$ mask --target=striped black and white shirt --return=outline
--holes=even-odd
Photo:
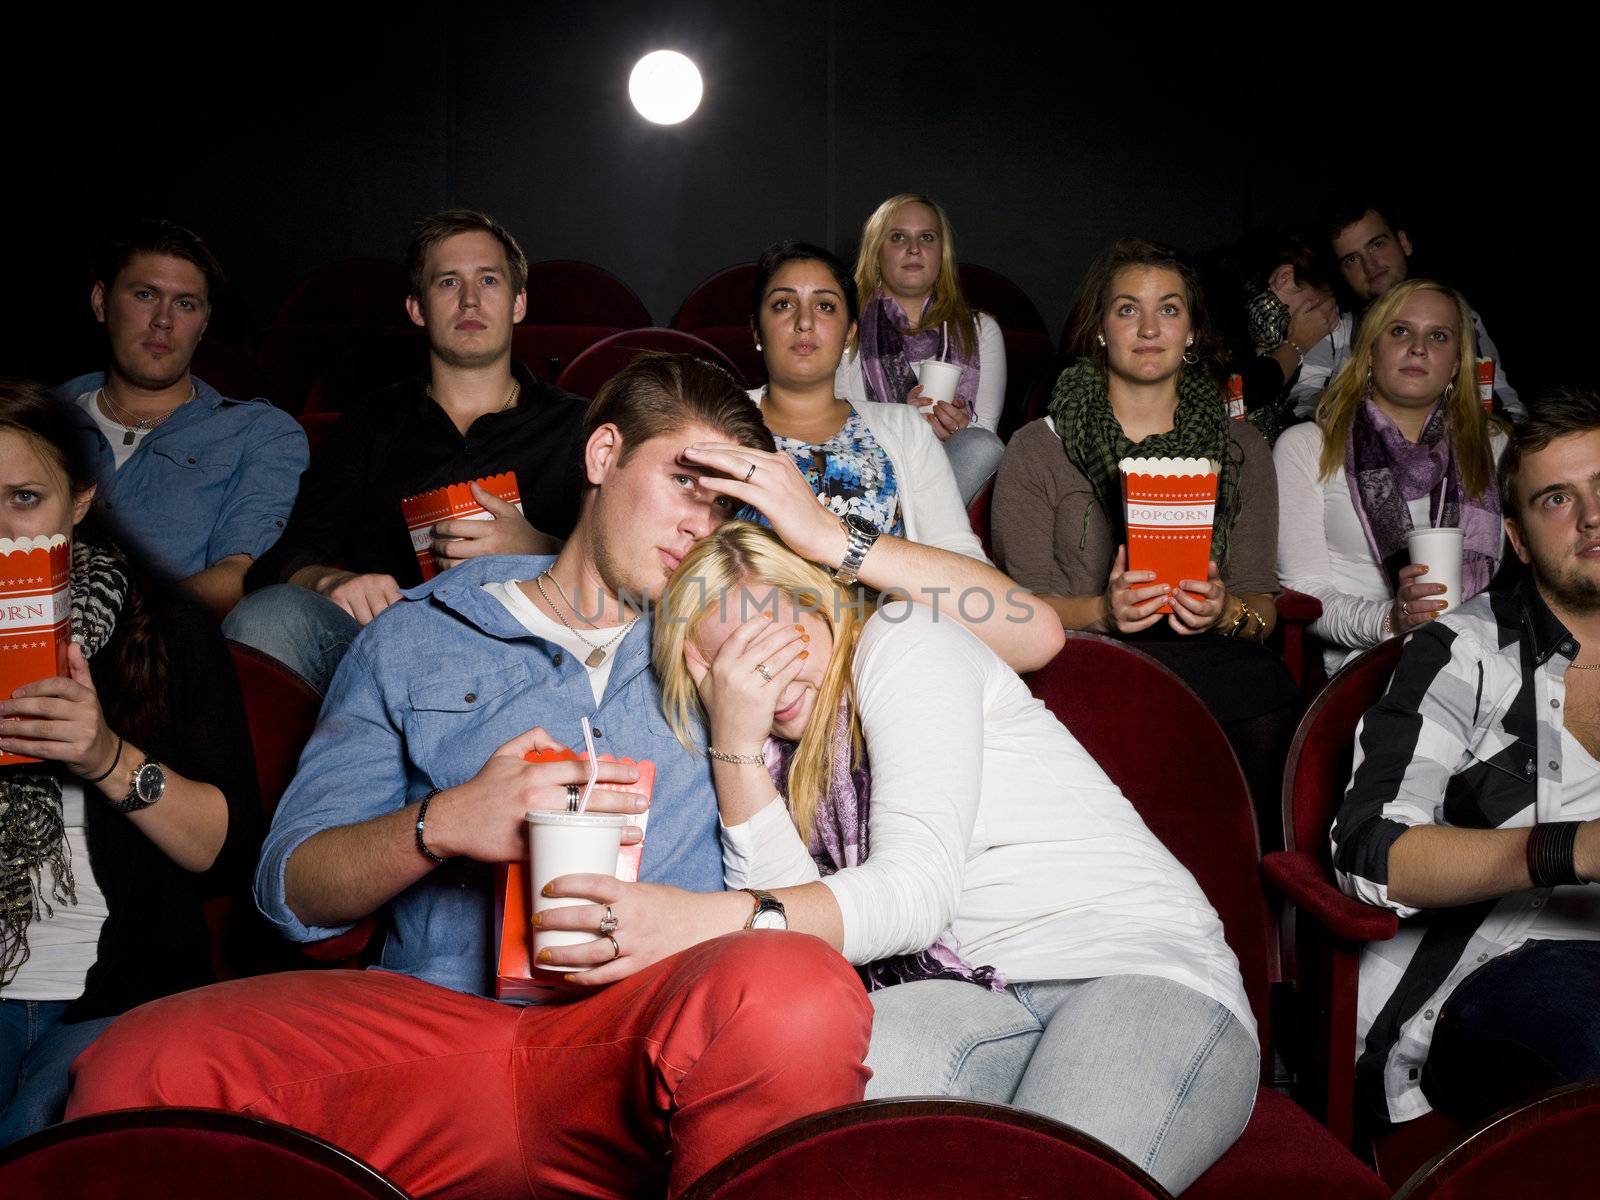
[[[1355,898],[1396,911],[1403,919],[1395,940],[1367,945],[1361,963],[1357,1029],[1357,1099],[1392,1121],[1408,1121],[1431,1109],[1421,1089],[1422,1072],[1440,1007],[1465,977],[1492,958],[1515,949],[1531,938],[1600,936],[1600,920],[1569,921],[1556,915],[1565,908],[1600,914],[1589,888],[1529,889],[1491,900],[1423,912],[1390,899],[1387,887],[1389,849],[1413,825],[1429,823],[1481,829],[1528,827],[1537,822],[1590,818],[1600,812],[1600,797],[1577,795],[1564,783],[1563,755],[1587,754],[1564,730],[1565,674],[1579,646],[1528,581],[1511,590],[1484,593],[1411,635],[1386,695],[1366,716],[1358,731],[1352,780],[1332,830],[1335,873],[1341,889]]]

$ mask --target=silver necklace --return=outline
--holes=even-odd
[[[587,668],[598,668],[606,659],[608,649],[632,628],[638,616],[630,620],[602,645],[595,645],[570,623],[550,598],[543,585],[543,578],[549,577],[566,605],[576,615],[576,610],[566,596],[559,582],[547,571],[535,578],[536,588],[563,627],[580,639],[591,651],[584,661]]]
[[[158,418],[128,420],[129,415],[113,400],[103,386],[97,392],[97,399],[102,402],[109,416],[124,428],[123,445],[128,446],[134,443],[137,436],[146,433],[162,424],[176,412],[176,407]],[[197,394],[191,385],[191,394],[184,403],[194,400]]]
[[[512,387],[505,400],[496,412],[503,412],[510,408],[517,398],[520,392],[520,382],[513,380]],[[426,394],[431,400],[435,399],[431,382],[425,388]]]

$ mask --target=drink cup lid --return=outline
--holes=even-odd
[[[593,828],[621,827],[627,824],[627,816],[620,813],[601,813],[593,812],[573,813],[560,811],[556,812],[527,812],[524,819],[530,824]]]

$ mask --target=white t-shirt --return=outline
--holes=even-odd
[[[1220,921],[1193,877],[1146,827],[1137,812],[1076,739],[993,652],[949,615],[936,617],[928,605],[895,602],[879,610],[863,632],[853,663],[857,701],[872,772],[868,860],[825,878],[843,914],[843,956],[857,964],[924,949],[949,928],[970,964],[993,966],[1012,981],[1090,978],[1118,974],[1149,974],[1178,982],[1225,1005],[1253,1034],[1255,1025],[1236,959],[1226,942]],[[748,821],[723,831],[726,886],[772,888],[816,881],[820,875],[780,799]]]
[[[63,816],[77,901],[73,906],[50,901],[54,916],[37,915],[28,927],[29,956],[9,984],[0,989],[0,999],[44,1001],[74,1000],[83,993],[87,973],[98,957],[98,939],[108,912],[105,898],[98,886],[90,864],[86,832],[85,786],[74,777],[61,780]],[[49,870],[45,870],[44,888],[50,888]]]
[[[529,599],[516,581],[498,581],[482,585],[483,589],[500,603],[532,634],[567,650],[578,663],[585,665],[595,703],[600,704],[615,662],[616,652],[626,634],[619,635],[606,650],[605,659],[596,667],[587,667],[587,659],[595,646],[604,646],[624,627],[616,626],[585,630],[581,637],[548,616]]]
[[[151,430],[133,430],[108,416],[97,402],[98,391],[89,391],[78,396],[78,404],[91,414],[100,430],[107,440],[114,455],[115,466],[118,470],[137,450],[141,442]],[[130,431],[133,435],[132,441],[124,444]]]

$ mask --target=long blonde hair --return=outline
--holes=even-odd
[[[1370,391],[1371,354],[1378,337],[1395,322],[1397,313],[1409,298],[1421,291],[1433,291],[1449,299],[1458,317],[1458,362],[1445,404],[1445,433],[1453,442],[1463,487],[1473,497],[1482,497],[1495,482],[1495,467],[1491,442],[1492,421],[1485,413],[1477,396],[1475,343],[1471,311],[1460,292],[1429,279],[1410,279],[1392,288],[1371,305],[1355,338],[1350,357],[1318,403],[1315,417],[1324,434],[1319,466],[1321,478],[1326,481],[1343,465],[1356,412]]]
[[[677,567],[667,585],[654,624],[652,658],[661,685],[664,716],[681,743],[692,752],[701,753],[691,733],[696,720],[706,717],[685,658],[685,648],[709,613],[739,596],[741,587],[767,585],[792,599],[802,609],[815,612],[829,625],[834,649],[821,680],[812,714],[791,761],[787,781],[790,812],[802,836],[809,839],[820,799],[827,789],[831,766],[829,755],[835,716],[842,701],[854,698],[851,662],[862,629],[875,605],[862,591],[841,588],[827,572],[799,557],[767,529],[746,521],[728,521],[695,545]],[[861,759],[861,730],[852,702],[850,718],[852,767]]]
[[[940,239],[941,263],[928,305],[923,314],[910,316],[911,324],[904,332],[915,334],[948,322],[952,330],[958,353],[970,357],[977,343],[976,319],[961,290],[949,220],[940,205],[929,196],[913,193],[902,193],[885,200],[865,222],[854,274],[862,308],[877,301],[884,288],[879,263],[882,248],[890,233],[896,212],[905,204],[918,203],[927,206],[934,216]]]

